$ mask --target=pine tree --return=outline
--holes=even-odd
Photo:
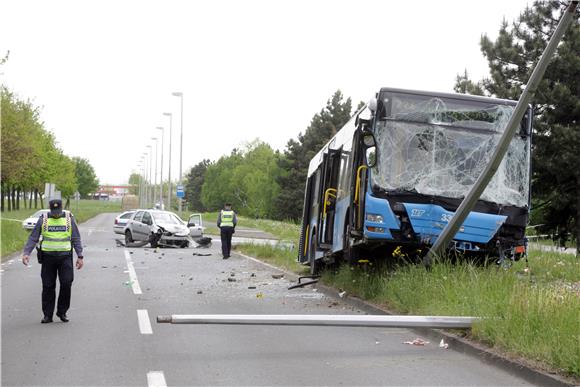
[[[283,174],[276,180],[280,186],[280,192],[275,201],[275,216],[279,219],[291,219],[296,220],[301,219],[304,196],[304,190],[309,162],[329,139],[335,135],[350,118],[352,107],[352,103],[350,97],[343,101],[343,95],[339,89],[327,102],[326,107],[314,115],[309,126],[303,134],[299,134],[298,141],[291,139],[288,143],[283,155],[278,162]]]
[[[544,224],[544,231],[575,232],[577,248],[580,248],[580,158],[577,153],[580,148],[580,26],[577,19],[566,32],[555,56],[551,61],[534,97],[533,169],[532,184],[535,212],[533,219]],[[494,42],[485,34],[480,40],[481,50],[489,65],[490,77],[476,84],[469,80],[466,74],[457,77],[455,91],[475,94],[471,86],[480,84],[488,95],[508,99],[518,99],[557,24],[568,3],[559,1],[535,1],[532,7],[527,7],[515,22],[510,25],[504,20],[500,28],[498,37]]]

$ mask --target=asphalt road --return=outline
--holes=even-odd
[[[423,347],[402,344],[417,337],[417,333],[403,329],[317,327],[157,325],[155,317],[164,314],[325,314],[364,313],[312,289],[287,290],[289,280],[272,278],[273,269],[236,255],[228,260],[221,260],[219,240],[209,249],[161,249],[158,253],[146,248],[127,249],[116,246],[112,229],[114,214],[103,214],[80,226],[85,248],[85,268],[75,272],[70,323],[39,324],[42,316],[40,305],[41,286],[39,265],[35,262],[28,269],[18,259],[2,264],[2,346],[1,380],[3,386],[56,385],[62,386],[227,385],[527,385],[524,381],[477,359],[450,349],[440,349],[437,342]],[[212,256],[194,256],[193,253],[210,253]]]

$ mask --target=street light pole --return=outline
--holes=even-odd
[[[183,134],[183,93],[181,92],[173,92],[172,95],[175,96],[180,97],[180,152],[180,156],[179,179],[179,184],[183,184],[182,179],[182,156]],[[178,198],[178,209],[180,214],[181,214],[182,208],[182,198]]]
[[[163,197],[163,167],[164,141],[164,127],[156,127],[156,129],[161,130],[161,156],[160,177],[160,192],[159,197],[161,205],[161,210],[165,209],[165,207]]]
[[[147,178],[147,169],[148,171],[147,162],[147,152],[142,153],[143,165],[143,193],[144,193],[142,202],[141,207],[142,208],[146,207],[146,206],[148,199]]]
[[[171,211],[171,203],[172,189],[171,172],[171,168],[172,160],[171,162],[172,154],[172,113],[170,113],[164,112],[163,115],[168,116],[170,120],[170,124],[169,145],[169,165],[168,178],[169,182],[168,195],[168,210]]]
[[[152,198],[152,186],[151,182],[152,172],[152,153],[153,155],[152,149],[152,145],[147,145],[147,148],[149,148],[149,191],[151,191],[149,197],[150,198]],[[149,207],[149,200],[148,203],[147,207]]]
[[[154,188],[154,193],[153,198],[154,204],[157,199],[157,185],[158,165],[158,138],[154,137],[150,138],[155,141],[155,169]]]

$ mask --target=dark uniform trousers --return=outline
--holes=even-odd
[[[68,310],[70,306],[71,292],[71,287],[74,279],[73,258],[72,254],[62,255],[54,255],[43,252],[43,261],[41,269],[41,275],[43,287],[42,296],[42,307],[44,315],[51,317],[54,313],[56,294],[56,280],[58,275],[60,285],[57,309],[57,314],[65,314]]]
[[[225,258],[230,256],[232,236],[234,232],[234,227],[224,226],[223,225],[220,229],[221,242],[222,246],[222,254]]]

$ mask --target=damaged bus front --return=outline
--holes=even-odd
[[[307,182],[299,261],[312,264],[321,258],[336,259],[339,255],[352,261],[361,258],[362,251],[371,257],[404,253],[416,255],[424,254],[435,241],[487,164],[514,109],[516,102],[469,95],[435,93],[383,88],[374,100],[356,114],[319,153],[311,162]],[[508,152],[484,193],[455,236],[449,249],[459,253],[517,259],[525,253],[525,227],[528,221],[530,194],[531,107],[528,109],[519,130],[511,142]]]

